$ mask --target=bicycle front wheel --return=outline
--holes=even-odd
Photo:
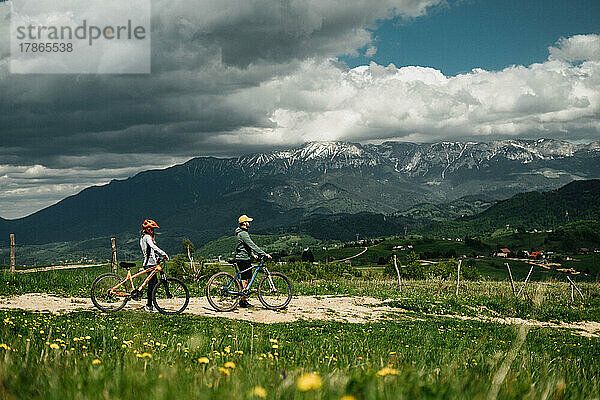
[[[129,299],[129,292],[123,283],[125,279],[116,274],[111,273],[107,273],[96,278],[92,284],[91,289],[91,299],[94,305],[103,312],[110,312],[117,311],[123,308]]]
[[[230,311],[237,307],[240,299],[240,296],[231,292],[241,292],[241,283],[230,274],[226,272],[219,272],[212,276],[207,283],[207,298],[210,305],[218,311]]]
[[[190,297],[188,288],[183,282],[175,278],[165,278],[167,279],[162,279],[154,286],[152,294],[153,304],[160,313],[171,315],[180,314],[188,307]]]
[[[288,305],[292,298],[292,286],[290,280],[284,274],[277,272],[273,272],[265,275],[261,280],[258,287],[258,296],[261,303],[267,308],[275,310],[282,309]]]

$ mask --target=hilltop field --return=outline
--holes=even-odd
[[[257,243],[275,256],[269,270],[284,272],[293,280],[294,296],[288,309],[279,312],[263,309],[253,295],[253,308],[224,313],[214,312],[205,299],[206,279],[217,270],[232,270],[227,261],[235,244],[229,235],[196,247],[184,239],[178,252],[167,265],[167,273],[187,281],[192,298],[185,314],[171,317],[142,311],[143,301],[131,301],[123,311],[106,315],[93,308],[88,295],[93,278],[111,269],[108,265],[79,267],[21,265],[13,275],[5,267],[0,273],[0,392],[2,398],[87,399],[129,399],[142,393],[157,399],[187,398],[306,399],[471,398],[480,399],[590,399],[600,393],[600,262],[598,221],[581,220],[551,229],[500,227],[488,234],[471,236],[412,234],[345,241],[314,237],[300,232],[253,236]],[[66,243],[59,245],[18,248],[20,259],[41,259],[50,252],[74,263],[101,261],[106,255],[84,260],[86,243]],[[136,261],[138,255],[119,246],[119,260]],[[515,287],[510,283],[506,264],[510,265]],[[189,262],[188,247],[194,259],[194,269]],[[465,228],[474,222],[456,222]],[[574,280],[581,295],[568,282]]]
[[[389,256],[395,251],[398,260],[409,261],[402,253],[427,254],[438,264],[423,265],[425,271],[441,270],[440,265],[450,265],[471,247],[463,242],[396,237],[364,244],[311,242],[310,237],[258,237],[262,245],[286,248],[302,246],[302,252],[285,256],[290,260],[270,267],[285,272],[294,279],[295,296],[288,310],[277,312],[262,309],[256,298],[250,299],[255,308],[227,313],[212,312],[204,297],[205,278],[188,284],[193,298],[187,313],[172,317],[140,311],[144,302],[131,302],[125,310],[107,315],[92,309],[88,294],[92,280],[110,267],[100,267],[27,273],[1,272],[0,301],[0,391],[2,398],[131,398],[143,393],[156,398],[295,398],[299,399],[476,398],[593,398],[600,390],[600,285],[582,275],[573,276],[584,296],[571,299],[570,287],[561,272],[538,267],[519,299],[515,298],[499,258],[462,258],[464,267],[471,263],[479,273],[462,279],[457,296],[455,277],[427,275],[421,280],[403,276],[401,287],[390,270]],[[307,246],[315,260],[347,258],[369,249],[346,262],[330,263],[291,261],[297,256],[301,258]],[[517,288],[522,284],[530,263],[511,261]],[[229,246],[225,238],[195,252],[197,261],[203,251]],[[169,274],[180,274],[177,258],[168,264]],[[594,253],[588,254],[590,269],[596,264]],[[376,263],[381,257],[386,265]]]

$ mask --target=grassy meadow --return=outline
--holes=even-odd
[[[318,295],[372,296],[400,312],[390,315],[390,321],[355,324],[330,321],[299,321],[291,323],[263,324],[185,314],[172,317],[135,311],[123,311],[108,315],[93,311],[82,311],[60,315],[1,310],[0,315],[0,396],[4,399],[35,398],[128,399],[142,395],[158,399],[193,398],[390,399],[430,398],[573,399],[594,398],[600,390],[600,338],[577,335],[572,330],[511,325],[461,318],[483,316],[517,317],[534,321],[572,322],[600,321],[600,284],[580,283],[586,299],[571,302],[569,287],[562,281],[534,282],[526,288],[524,300],[515,300],[508,282],[487,280],[461,283],[459,296],[454,295],[455,282],[439,280],[404,281],[402,288],[376,271],[368,271],[359,277],[297,281],[293,283],[297,295]],[[44,291],[63,296],[87,297],[92,278],[108,270],[107,267],[10,275],[0,271],[0,296]],[[203,296],[203,283],[190,284],[192,296]]]
[[[516,352],[515,358],[499,390],[499,398],[590,398],[600,391],[598,376],[600,350],[598,339],[575,336],[565,331],[530,329],[522,344],[518,339],[519,331],[511,326],[445,319],[407,320],[390,323],[350,324],[331,322],[305,322],[265,325],[186,315],[171,317],[131,312],[99,317],[96,312],[80,312],[61,316],[1,311],[3,323],[0,332],[0,391],[3,398],[131,398],[144,393],[155,398],[315,398],[339,399],[349,395],[355,398],[485,398],[491,387],[491,383],[509,353]]]

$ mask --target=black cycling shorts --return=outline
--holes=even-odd
[[[238,271],[242,271],[247,269],[251,267],[251,261],[249,260],[240,260],[236,261]],[[252,277],[253,270],[249,269],[248,271],[244,272],[242,272],[240,276],[242,280],[250,280]]]

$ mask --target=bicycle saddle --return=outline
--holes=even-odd
[[[120,267],[124,268],[129,269],[136,266],[136,264],[131,262],[120,262]]]

